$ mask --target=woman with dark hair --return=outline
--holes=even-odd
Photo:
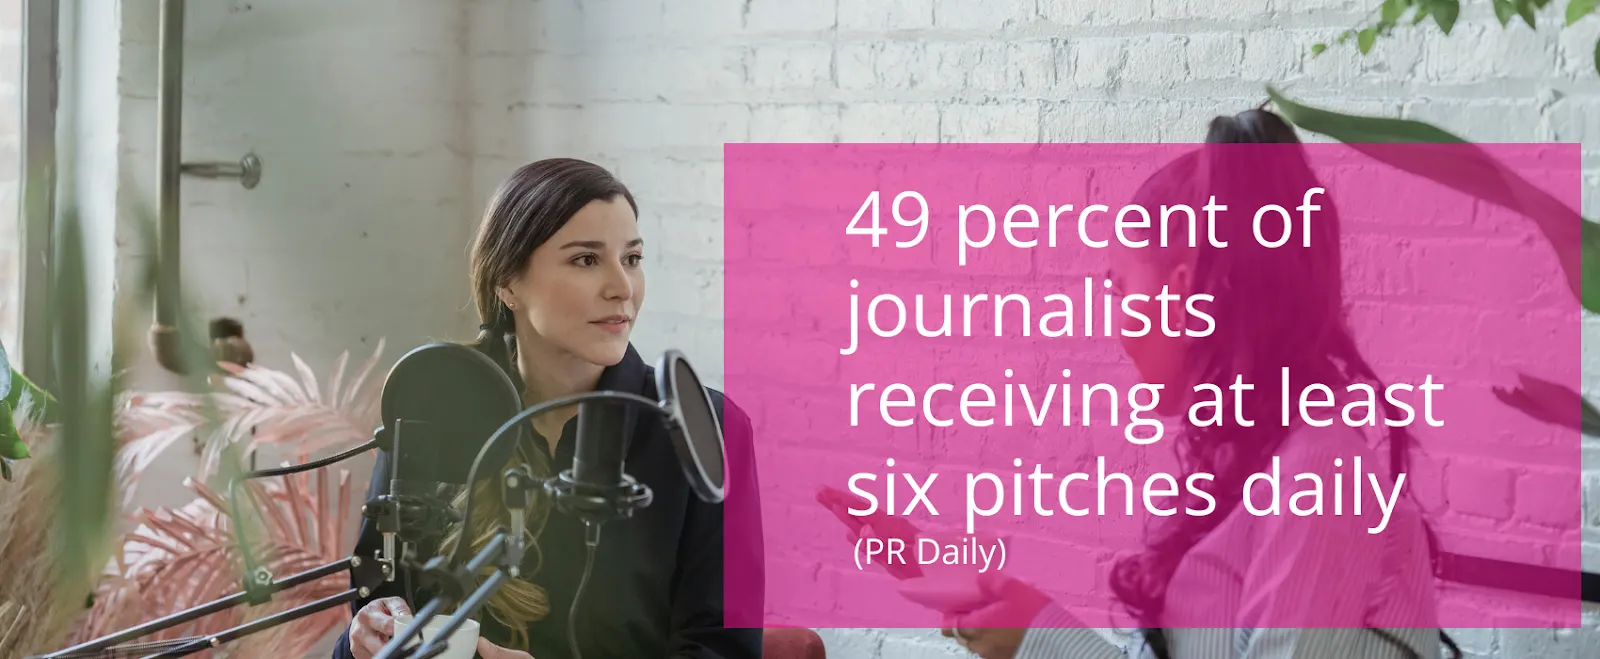
[[[1145,181],[1133,201],[1147,207],[1183,203],[1199,209],[1211,195],[1234,211],[1219,214],[1216,238],[1228,247],[1214,249],[1203,236],[1190,243],[1188,223],[1177,221],[1165,247],[1152,235],[1145,249],[1112,247],[1110,276],[1117,298],[1136,294],[1213,295],[1206,308],[1212,332],[1202,338],[1174,337],[1158,330],[1120,341],[1144,382],[1163,385],[1161,415],[1178,418],[1177,450],[1184,473],[1213,473],[1211,514],[1162,517],[1143,552],[1116,563],[1110,575],[1111,592],[1142,629],[1131,649],[1118,648],[1032,586],[991,572],[978,578],[991,603],[978,611],[948,617],[942,633],[986,659],[1034,658],[1247,659],[1435,659],[1444,647],[1460,653],[1438,628],[1432,567],[1433,541],[1419,505],[1400,498],[1382,535],[1367,536],[1367,521],[1351,516],[1248,515],[1241,500],[1248,477],[1280,464],[1282,474],[1327,473],[1333,465],[1358,457],[1386,492],[1393,491],[1395,474],[1405,472],[1411,440],[1403,426],[1368,431],[1335,423],[1326,427],[1276,422],[1282,369],[1288,367],[1297,387],[1317,382],[1338,393],[1354,382],[1384,389],[1345,325],[1338,213],[1327,200],[1311,224],[1311,247],[1265,248],[1252,235],[1251,210],[1273,202],[1292,209],[1317,181],[1292,128],[1275,114],[1259,109],[1212,121],[1205,146],[1174,160]],[[1226,392],[1239,376],[1256,387],[1241,392],[1236,411],[1232,392],[1221,397],[1217,419],[1257,419],[1258,423],[1197,426],[1189,421],[1185,396],[1204,383]],[[1001,629],[985,621],[1031,620],[1030,629]],[[1208,508],[1197,497],[1177,507]],[[916,533],[901,523],[892,535]],[[1147,318],[1162,317],[1159,309],[1145,308]]]
[[[478,654],[485,659],[570,656],[569,623],[584,657],[758,657],[762,646],[761,629],[726,629],[723,624],[724,514],[754,521],[760,515],[752,496],[729,498],[722,506],[700,502],[682,474],[666,431],[658,421],[628,406],[622,423],[629,437],[624,471],[653,490],[653,503],[625,521],[607,525],[605,539],[589,554],[582,522],[537,497],[528,522],[530,547],[521,575],[508,581],[482,608]],[[645,296],[644,249],[637,225],[637,204],[627,188],[603,168],[581,160],[559,158],[538,161],[519,168],[495,193],[476,236],[471,259],[473,296],[483,325],[475,346],[507,371],[528,405],[599,388],[657,398],[654,374],[629,341]],[[335,659],[369,659],[393,636],[394,616],[419,610],[429,597],[408,595],[400,586],[417,575],[405,574],[352,605],[357,614],[335,648]],[[570,406],[531,419],[534,446],[510,457],[543,477],[572,468],[576,409]],[[474,485],[471,520],[446,530],[442,549],[449,552],[464,536],[474,553],[510,523],[498,477],[502,466]],[[755,489],[749,420],[716,390],[709,390],[723,424],[730,466],[729,487]],[[368,556],[381,545],[376,527],[363,523],[357,555]],[[387,491],[387,467],[381,454],[374,471],[369,497]],[[729,539],[729,550],[759,551],[759,537]],[[581,582],[582,597],[572,609]]]

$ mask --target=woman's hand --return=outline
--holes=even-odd
[[[477,654],[484,659],[533,659],[530,654],[525,652],[507,649],[496,645],[480,637],[477,646]]]
[[[375,600],[364,606],[352,620],[349,630],[350,649],[355,659],[372,659],[394,636],[394,617],[400,615],[408,615],[412,613],[402,597],[388,597]]]
[[[816,495],[816,500],[831,511],[847,528],[845,539],[853,545],[868,532],[879,538],[899,538],[905,547],[914,547],[921,530],[905,518],[877,513],[864,516],[857,516],[850,513],[849,508],[863,503],[859,498],[832,487],[822,487]],[[889,573],[897,579],[907,579],[921,576],[921,570],[914,564],[903,562],[884,565]]]
[[[1034,619],[1050,601],[1044,593],[1012,578],[990,572],[980,575],[978,581],[985,594],[991,598],[991,603],[970,613],[946,615],[946,626],[940,630],[944,636],[952,638],[983,659],[1013,659],[1027,630],[1018,626]]]

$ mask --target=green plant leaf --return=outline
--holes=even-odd
[[[1512,17],[1516,16],[1516,11],[1510,0],[1493,0],[1494,12],[1502,27],[1507,27]]]
[[[1327,48],[1327,45],[1323,43],[1316,43],[1311,46],[1311,52],[1313,56],[1318,56],[1325,52]]]
[[[1600,0],[1570,0],[1566,10],[1566,25],[1570,26],[1585,17],[1596,12],[1597,8],[1600,8]]]
[[[40,423],[54,423],[60,420],[60,405],[54,397],[39,387],[22,373],[12,368],[11,373],[11,382],[10,389],[4,400],[13,410],[22,409],[23,396],[27,397],[33,420]]]
[[[1600,436],[1600,412],[1579,393],[1555,383],[1519,373],[1519,386],[1513,389],[1494,387],[1493,392],[1502,402],[1536,419],[1578,430],[1587,436]]]
[[[1358,47],[1361,53],[1365,54],[1369,53],[1375,43],[1376,33],[1373,28],[1367,28],[1360,31],[1358,35]]]
[[[89,349],[89,316],[84,235],[80,217],[70,208],[60,218],[56,258],[52,273],[53,333],[57,350],[61,421],[59,434],[61,479],[72,485],[61,492],[63,513],[56,518],[60,531],[56,536],[66,572],[62,578],[66,592],[77,592],[90,583],[102,565],[110,532],[111,492],[114,445],[112,420],[113,394],[108,384],[94,377]]]
[[[1381,20],[1386,23],[1392,23],[1400,17],[1403,13],[1411,4],[1410,0],[1385,0],[1381,12]]]
[[[220,371],[215,365],[216,361],[203,337],[207,336],[206,329],[183,298],[181,287],[166,293],[174,309],[173,323],[177,326],[179,362],[185,367],[179,377],[184,389],[191,393],[207,392],[212,388],[207,376]],[[215,491],[222,491],[242,476],[244,463],[239,444],[227,443],[221,450],[217,469],[207,485]],[[177,268],[179,264],[175,256],[150,259],[141,277],[136,278],[136,295],[140,300],[153,301],[162,282],[165,268]],[[240,539],[265,537],[260,516],[239,502],[231,500],[227,506],[234,530]],[[148,253],[160,254],[155,215],[143,202],[136,202],[133,214],[142,220],[136,224],[143,229],[140,236]],[[200,412],[202,432],[209,432],[223,423],[223,415],[214,396],[203,396]],[[144,349],[142,341],[127,340],[125,331],[119,339],[126,341],[113,356],[113,362],[120,366],[132,351]],[[250,578],[256,565],[253,554],[245,552],[242,578]],[[178,276],[166,280],[178,287]]]
[[[1450,34],[1458,18],[1460,9],[1459,0],[1428,0],[1431,14],[1434,18],[1436,23],[1446,35]]]
[[[1446,158],[1423,150],[1374,149],[1373,144],[1472,144],[1465,139],[1427,123],[1412,120],[1348,115],[1305,106],[1289,100],[1271,86],[1266,90],[1284,118],[1300,128],[1336,139],[1379,161],[1532,218],[1551,245],[1573,292],[1586,310],[1600,312],[1600,226],[1584,219],[1578,212],[1506,168],[1483,151],[1475,149],[1479,157],[1462,157],[1462,152],[1454,150]]]
[[[1536,11],[1537,7],[1533,4],[1533,0],[1512,0],[1518,13],[1530,28],[1537,28],[1536,21]]]
[[[1428,2],[1425,1],[1417,5],[1412,24],[1417,26],[1429,16],[1430,6]]]
[[[1304,129],[1329,136],[1347,143],[1467,143],[1467,141],[1444,130],[1422,122],[1400,119],[1347,115],[1302,105],[1283,96],[1276,88],[1269,86],[1267,90],[1273,102],[1280,107],[1285,118]]]
[[[1600,39],[1597,39],[1596,44],[1594,58],[1594,62],[1597,73],[1600,73]]]
[[[0,458],[18,460],[30,457],[27,445],[23,443],[15,425],[12,407],[8,402],[0,401]]]

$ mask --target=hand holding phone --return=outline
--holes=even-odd
[[[832,487],[823,486],[817,493],[816,500],[831,511],[848,528],[845,537],[852,546],[860,537],[897,538],[907,547],[914,547],[921,530],[907,519],[877,512],[867,515],[857,515],[850,512],[850,508],[863,506],[864,502],[857,497]],[[908,579],[922,576],[921,570],[914,564],[884,565],[889,574],[898,579]]]
[[[948,614],[966,613],[980,609],[994,601],[985,590],[976,575],[966,574],[950,571],[938,571],[924,576],[904,580],[898,588],[899,593],[904,597],[930,609]]]

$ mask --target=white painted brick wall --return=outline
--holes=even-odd
[[[408,349],[433,339],[470,339],[477,323],[468,295],[466,252],[480,203],[467,197],[469,176],[465,58],[458,39],[465,30],[463,7],[424,0],[394,0],[365,4],[308,0],[189,2],[186,17],[182,140],[184,161],[235,160],[253,150],[264,163],[261,185],[246,191],[233,180],[182,179],[181,227],[184,291],[201,321],[220,314],[240,318],[261,364],[292,370],[291,351],[305,359],[325,382],[339,352],[350,351],[353,369],[386,337],[385,368]],[[145,260],[133,210],[154,208],[155,184],[158,3],[113,3],[120,13],[118,165],[123,180],[94,180],[88,185],[116,190],[119,268],[126,278]],[[193,455],[179,450],[157,465],[137,501],[142,505],[170,504],[193,497],[180,483],[194,468]],[[148,359],[135,365],[136,385],[155,388],[176,386],[176,381]],[[133,307],[129,326],[143,330],[151,320],[149,308]]]
[[[349,350],[353,372],[385,336],[388,346],[375,378],[406,350],[433,339],[462,340],[477,334],[468,285],[467,247],[483,201],[469,196],[473,161],[465,36],[465,4],[427,0],[338,1],[300,0],[222,0],[187,3],[182,135],[184,160],[235,160],[253,150],[265,164],[260,187],[246,191],[234,180],[182,179],[182,275],[199,320],[226,314],[241,319],[260,363],[293,372],[290,351],[304,358],[325,384],[338,353]],[[148,255],[137,246],[136,207],[154,209],[158,2],[84,2],[106,28],[92,38],[111,45],[112,55],[98,59],[88,95],[113,94],[115,103],[91,103],[84,111],[94,125],[109,125],[113,131],[78,138],[96,148],[109,144],[113,166],[82,182],[88,195],[112,195],[116,209],[117,272],[126,283]],[[148,471],[135,506],[179,505],[194,498],[180,483],[196,470],[196,457],[180,445]],[[568,131],[559,109],[518,110],[530,130]],[[176,381],[145,357],[135,368],[135,385],[153,388],[175,387]],[[151,319],[148,307],[133,307],[129,325],[142,332]],[[364,485],[370,457],[344,463]],[[487,161],[500,152],[486,144],[477,150]],[[326,657],[331,638],[313,656]],[[487,58],[480,70],[493,73]]]
[[[473,159],[474,200],[512,163],[559,153],[589,157],[613,166],[640,194],[647,230],[654,233],[652,287],[638,343],[648,354],[669,346],[682,348],[712,371],[720,372],[720,330],[706,310],[720,307],[718,288],[701,286],[719,259],[720,145],[740,141],[1192,141],[1202,137],[1207,119],[1253,106],[1264,99],[1263,83],[1273,83],[1313,103],[1344,110],[1425,118],[1475,140],[1579,140],[1591,168],[1600,163],[1600,84],[1589,63],[1600,20],[1570,30],[1499,28],[1483,3],[1469,3],[1454,36],[1442,39],[1432,27],[1394,35],[1365,58],[1344,47],[1313,59],[1307,47],[1367,18],[1377,0],[480,0],[472,5],[473,61],[494,60],[493,75],[474,76],[473,152],[493,156]],[[1456,635],[1472,657],[1591,656],[1600,639],[1592,625],[1580,633],[1466,629]],[[916,630],[826,630],[831,657],[961,656],[934,632]],[[1428,487],[1469,507],[1482,498],[1447,476],[1449,490],[1436,481]],[[1519,510],[1483,510],[1496,518],[1526,514]],[[545,64],[551,53],[560,53],[560,71]],[[1508,492],[1518,484],[1496,471]]]

